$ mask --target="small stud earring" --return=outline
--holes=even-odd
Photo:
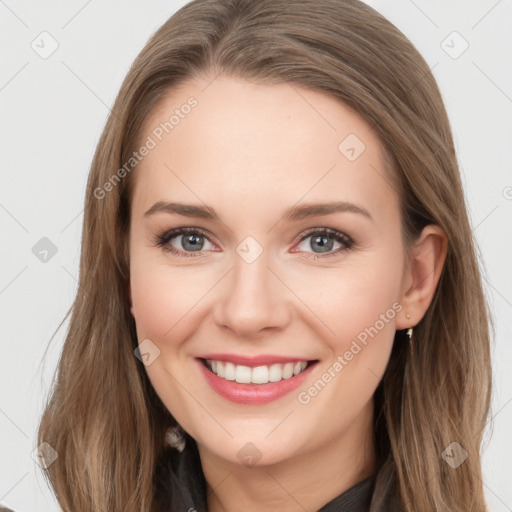
[[[406,313],[406,318],[409,319],[411,318],[411,315],[408,313]]]
[[[168,428],[165,435],[165,443],[181,452],[185,449],[186,441],[183,428],[178,424],[176,426]]]

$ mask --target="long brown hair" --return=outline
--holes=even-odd
[[[69,327],[50,396],[38,430],[38,443],[48,442],[59,457],[44,471],[64,512],[153,510],[156,468],[164,453],[164,434],[174,421],[152,388],[144,368],[133,352],[138,343],[129,305],[129,256],[127,245],[132,181],[137,162],[120,172],[140,142],[140,128],[161,99],[176,86],[195,76],[226,74],[265,84],[286,82],[326,93],[355,109],[374,129],[388,154],[401,198],[404,248],[429,224],[440,225],[448,237],[448,250],[444,268],[431,305],[414,331],[414,357],[403,339],[403,332],[397,331],[390,362],[375,394],[375,438],[379,460],[386,470],[378,480],[372,510],[378,510],[379,500],[391,486],[407,512],[485,511],[480,454],[483,433],[489,412],[491,391],[490,338],[491,319],[483,293],[477,255],[465,203],[449,121],[435,80],[423,57],[394,25],[366,4],[356,0],[194,0],[179,10],[156,32],[134,62],[123,83],[94,155],[86,190],[78,291],[72,307]],[[469,454],[457,469],[444,461],[443,454],[455,441]]]

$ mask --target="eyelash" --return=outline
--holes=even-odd
[[[312,228],[299,239],[295,245],[297,245],[313,235],[328,235],[345,246],[334,251],[322,254],[316,253],[305,253],[313,255],[304,256],[309,259],[321,259],[339,255],[340,253],[354,249],[356,245],[356,241],[347,235],[331,228]],[[155,246],[162,247],[163,250],[179,257],[202,257],[195,254],[191,251],[181,251],[167,245],[172,239],[180,235],[193,234],[197,234],[210,240],[208,234],[200,228],[191,228],[183,227],[164,232],[159,235],[155,238]],[[204,251],[198,251],[199,253]]]

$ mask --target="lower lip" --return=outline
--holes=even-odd
[[[276,382],[271,382],[264,384],[244,384],[233,381],[226,380],[218,376],[209,370],[201,359],[196,359],[207,381],[214,391],[226,399],[239,404],[254,405],[262,405],[273,401],[289,393],[299,387],[310,374],[313,369],[317,364],[317,361],[309,363],[305,370],[297,375],[290,378]]]

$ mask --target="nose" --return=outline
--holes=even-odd
[[[267,331],[284,329],[291,319],[291,307],[290,298],[292,294],[274,270],[270,267],[271,263],[267,257],[267,253],[263,252],[255,261],[249,262],[236,255],[233,268],[226,277],[215,309],[214,318],[217,325],[224,330],[228,329],[236,338],[255,338]]]

